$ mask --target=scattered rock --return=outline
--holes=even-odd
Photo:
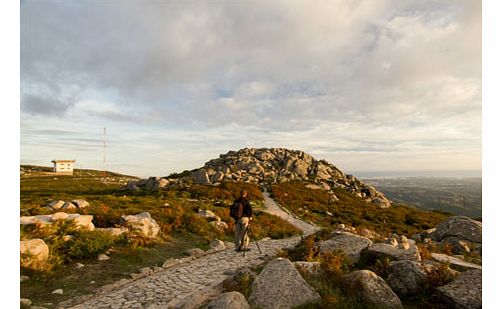
[[[464,271],[472,269],[482,269],[482,266],[477,264],[470,263],[455,257],[449,256],[445,254],[435,253],[431,253],[431,255],[432,259],[438,262],[445,263],[449,263],[450,267],[457,270],[462,271]]]
[[[85,230],[92,231],[96,228],[95,227],[93,223],[92,224],[93,216],[91,215],[69,214],[67,220],[73,221],[77,227],[84,229]]]
[[[99,231],[101,231],[106,232],[115,237],[119,237],[120,236],[128,233],[129,231],[129,229],[125,228],[97,228],[94,230]]]
[[[70,202],[74,204],[75,205],[80,209],[82,209],[86,208],[90,206],[90,203],[88,201],[81,199],[75,199]]]
[[[482,270],[478,269],[474,269],[462,273],[454,280],[446,285],[437,288],[437,290],[443,298],[455,308],[470,309],[475,309],[482,308]]]
[[[53,291],[52,290],[52,294],[64,295],[63,294],[63,289],[57,289]]]
[[[217,250],[215,251],[225,250],[226,248],[226,246],[224,242],[220,240],[216,239],[212,240],[209,245],[210,247],[211,248]]]
[[[252,305],[265,309],[272,308],[291,308],[306,303],[320,301],[320,296],[313,288],[308,285],[291,262],[287,259],[279,258],[268,263],[259,275],[255,279],[252,286],[252,291],[249,300]]]
[[[32,303],[30,299],[25,298],[21,298],[20,300],[20,304],[21,308],[25,308],[26,306],[26,308],[30,307]]]
[[[108,257],[110,256],[108,256],[105,254],[99,254],[97,258],[98,261],[103,261],[111,259]]]
[[[401,249],[393,246],[389,244],[381,243],[375,243],[369,246],[366,252],[369,255],[377,258],[384,257],[388,257],[394,260],[410,260],[421,261],[421,256],[413,240],[409,240],[409,249]]]
[[[229,228],[228,224],[223,221],[212,221],[208,223],[215,228],[221,231],[223,231]]]
[[[387,308],[394,308],[399,309],[403,308],[401,301],[398,297],[384,280],[373,272],[369,270],[360,270],[349,273],[345,278],[349,290],[355,292],[366,304],[374,306],[381,306]]]
[[[30,279],[30,278],[29,276],[21,275],[20,278],[20,283],[22,283]]]
[[[66,201],[60,200],[56,200],[58,201],[53,201],[49,203],[46,207],[50,207],[53,210],[57,210],[61,209],[64,206],[65,202]]]
[[[333,237],[331,239],[319,242],[320,253],[324,253],[330,251],[330,252],[341,251],[346,254],[351,263],[355,263],[359,260],[361,252],[369,247],[372,243],[372,241],[364,237],[353,234],[347,233],[343,233]]]
[[[147,211],[136,215],[132,215],[122,216],[120,220],[121,225],[127,227],[131,232],[131,233],[142,237],[151,238],[155,238],[160,232],[160,227],[154,219],[150,215]]]
[[[229,292],[222,294],[208,304],[207,309],[245,309],[250,308],[248,303],[245,297],[241,293],[233,291],[235,292]]]
[[[461,239],[477,243],[482,243],[482,223],[480,222],[464,216],[452,216],[447,219],[439,224],[436,229],[432,234],[432,238],[437,241],[441,241],[445,238],[451,236],[455,236]]]
[[[194,249],[189,249],[185,251],[185,254],[189,256],[193,256],[198,258],[206,254],[205,253],[203,250],[202,250],[198,248],[192,248]]]
[[[211,211],[209,210],[201,210],[196,214],[199,216],[208,219],[217,220],[215,221],[220,221],[221,219],[215,214]]]
[[[85,265],[81,263],[76,263],[75,266],[77,269],[83,268]]]
[[[75,203],[70,202],[65,202],[65,203],[61,209],[62,210],[75,210],[79,208],[74,204]]]
[[[41,239],[32,239],[30,240],[20,241],[20,266],[32,269],[38,269],[42,268],[49,257],[49,249],[46,243]]]
[[[175,265],[179,263],[179,259],[176,259],[170,258],[166,260],[165,261],[162,266],[164,268],[168,268]]]

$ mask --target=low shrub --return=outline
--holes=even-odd
[[[62,253],[67,259],[76,260],[93,258],[111,248],[118,239],[105,231],[80,231],[73,236],[75,236],[61,245],[60,249]]]

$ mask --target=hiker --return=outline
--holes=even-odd
[[[235,236],[235,241],[236,251],[249,251],[249,238],[247,230],[249,223],[252,219],[252,208],[249,199],[247,190],[241,190],[240,197],[235,200],[231,207],[230,215],[234,220],[235,226],[234,230]]]

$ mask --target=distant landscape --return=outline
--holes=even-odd
[[[482,212],[482,177],[386,177],[384,178],[360,178],[364,182],[373,185],[386,195],[392,201],[425,210],[439,210],[451,212],[452,214],[469,216],[481,220]]]

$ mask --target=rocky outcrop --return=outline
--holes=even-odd
[[[462,273],[454,280],[446,285],[437,288],[437,290],[440,294],[453,308],[464,309],[475,309],[482,308],[482,270],[471,270]]]
[[[319,242],[320,253],[324,253],[329,251],[332,252],[341,251],[346,255],[351,263],[357,263],[359,260],[361,252],[369,247],[372,243],[372,241],[364,237],[349,233],[341,233],[331,238],[331,239]]]
[[[264,309],[275,308],[273,309],[286,308],[290,308],[301,305],[305,303],[320,301],[320,295],[311,287],[305,281],[291,262],[287,259],[279,258],[268,263],[259,275],[255,279],[252,286],[252,291],[249,300],[252,305],[256,307],[260,307]]]
[[[207,305],[207,309],[246,309],[250,308],[250,307],[245,297],[241,293],[233,291],[235,292],[229,292],[222,294],[212,301]]]
[[[40,269],[49,258],[49,249],[46,243],[41,239],[31,239],[31,240],[20,241],[20,266],[33,269]]]
[[[315,188],[327,191],[331,197],[331,201],[335,202],[339,198],[333,193],[333,188],[342,188],[357,196],[358,196],[383,208],[391,207],[391,203],[384,195],[373,187],[363,183],[352,175],[346,175],[333,165],[324,160],[317,160],[302,151],[279,148],[247,148],[237,151],[231,151],[205,163],[203,167],[191,172],[191,176],[185,177],[186,180],[190,180],[202,184],[211,184],[218,183],[224,180],[230,180],[264,184],[297,180],[308,182],[311,188]]]
[[[371,306],[379,306],[387,308],[392,308],[399,309],[403,308],[402,304],[399,298],[387,284],[384,279],[383,279],[370,270],[359,270],[348,274],[345,279],[348,289],[354,293],[367,304]]]
[[[91,215],[69,214],[63,212],[58,212],[51,215],[24,216],[20,217],[20,225],[32,225],[30,224],[38,225],[44,225],[51,224],[59,220],[72,221],[77,227],[82,229],[91,231],[95,229],[93,222],[92,224],[93,216]]]
[[[437,241],[441,241],[446,238],[451,236],[455,237],[472,242],[477,243],[482,243],[482,223],[480,222],[464,216],[452,216],[447,219],[439,224],[431,235],[432,238]]]
[[[120,222],[121,224],[129,229],[133,235],[135,235],[147,238],[153,238],[157,237],[160,232],[160,227],[157,223],[151,216],[148,212],[144,212],[136,215],[125,215],[121,217]]]

